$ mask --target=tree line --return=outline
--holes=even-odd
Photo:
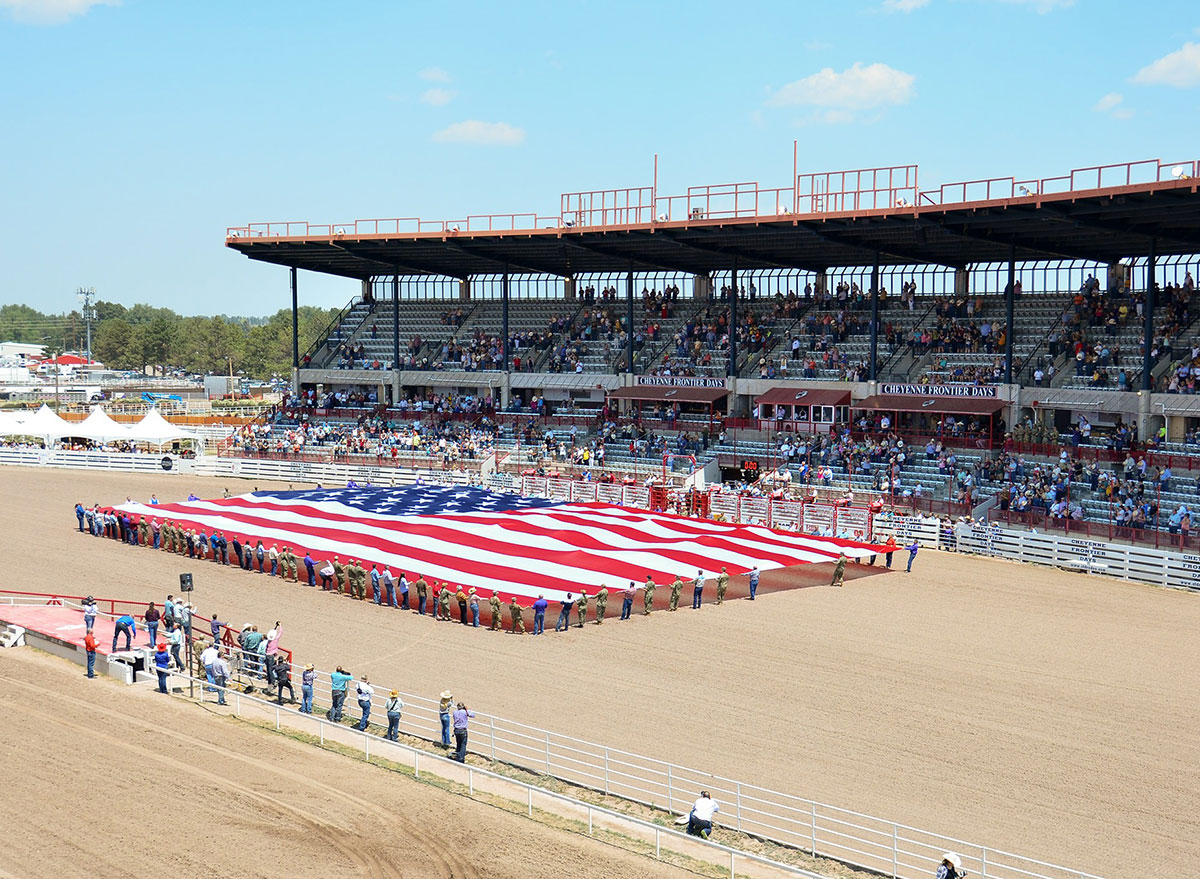
[[[290,309],[283,309],[266,318],[185,316],[168,309],[138,303],[128,308],[118,303],[99,301],[94,304],[95,316],[92,322],[92,355],[109,368],[145,371],[157,374],[179,368],[191,373],[217,373],[240,372],[252,378],[268,378],[274,374],[289,375],[292,365],[292,319]],[[25,305],[0,305],[0,340],[45,345],[49,351],[86,350],[86,324],[79,311],[56,315],[43,313]],[[299,335],[301,355],[324,334],[338,310],[303,306],[299,310]]]

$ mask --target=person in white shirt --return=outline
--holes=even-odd
[[[219,652],[215,641],[203,650],[200,657],[206,676],[210,691],[215,688],[210,685],[215,685],[214,666],[219,656]]]
[[[96,604],[94,598],[89,595],[83,604],[83,614],[86,628],[85,634],[93,631],[97,610]]]
[[[371,707],[371,701],[374,691],[367,676],[363,675],[357,683],[356,688],[357,700],[362,712],[362,716],[360,722],[354,728],[362,731],[366,730],[368,726]]]
[[[689,835],[697,836],[707,839],[711,836],[713,816],[719,811],[719,804],[712,799],[708,791],[701,791],[700,797],[696,800],[689,815],[687,831]]]

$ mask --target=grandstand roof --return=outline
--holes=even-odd
[[[760,404],[804,405],[838,406],[850,404],[851,391],[843,389],[817,389],[799,388],[792,386],[772,388],[755,398],[755,403]]]
[[[1009,405],[1005,400],[994,397],[962,397],[940,396],[931,397],[921,396],[877,394],[853,404],[853,409],[868,409],[889,412],[917,412],[972,415],[993,415]]]
[[[228,229],[226,245],[254,260],[360,279],[383,275],[437,275],[462,278],[503,273],[575,276],[580,274],[661,271],[700,274],[729,269],[735,257],[741,270],[802,269],[873,265],[877,252],[881,265],[933,264],[959,267],[1008,261],[1011,249],[1018,261],[1077,259],[1108,263],[1148,253],[1152,237],[1160,255],[1200,253],[1200,196],[1195,175],[1139,183],[1047,193],[1048,181],[1030,181],[1032,189],[1003,180],[1010,197],[965,201],[970,184],[961,184],[964,200],[950,203],[946,191],[915,191],[915,203],[873,195],[871,209],[829,210],[865,202],[858,192],[794,198],[795,212],[761,214],[760,204],[772,190],[754,190],[754,208],[707,212],[697,208],[679,220],[642,208],[571,212],[578,221],[523,215],[473,217],[458,224],[412,220],[369,220],[340,225],[313,226],[307,223],[257,224]]]
[[[672,402],[713,404],[728,395],[729,391],[723,388],[650,386],[635,385],[616,389],[608,394],[609,399],[626,399],[644,401],[668,401]]]

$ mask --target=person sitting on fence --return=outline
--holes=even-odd
[[[708,791],[703,790],[693,805],[688,817],[687,834],[707,839],[710,837],[713,827],[713,817],[719,810],[719,804],[712,799]]]

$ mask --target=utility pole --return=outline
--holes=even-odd
[[[81,288],[77,292],[77,296],[82,304],[82,312],[86,327],[86,356],[90,364],[92,357],[92,336],[91,332],[94,313],[92,301],[95,295],[94,288]]]

